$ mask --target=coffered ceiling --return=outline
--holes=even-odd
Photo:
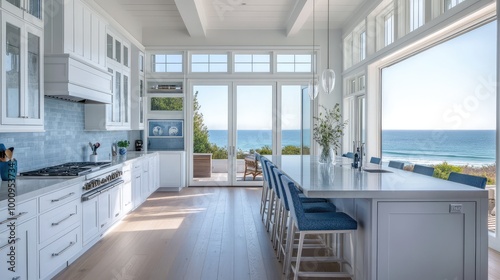
[[[327,21],[328,1],[330,1],[330,29],[340,28],[366,0],[139,0],[93,0],[125,27],[133,22],[134,27],[139,29],[158,28],[186,31],[192,37],[206,37],[209,30],[283,30],[287,36],[292,36],[304,29],[312,29],[313,23],[313,3],[315,3],[314,23],[316,28],[327,28]]]

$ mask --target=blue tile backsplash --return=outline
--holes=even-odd
[[[111,149],[112,143],[121,140],[128,139],[131,143],[128,149],[133,150],[135,140],[140,138],[140,131],[114,131],[110,132],[104,131],[100,132],[88,131],[84,131],[84,104],[65,101],[46,97],[44,102],[45,118],[45,132],[35,133],[0,133],[0,143],[4,143],[6,147],[14,147],[14,157],[18,162],[18,172],[23,172],[62,163],[74,161],[88,161],[91,150],[88,143],[100,142],[101,146],[97,151],[99,161],[104,161],[111,160]]]

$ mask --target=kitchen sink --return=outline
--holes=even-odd
[[[392,171],[382,169],[374,168],[363,168],[363,172],[364,171],[371,173],[392,173]]]

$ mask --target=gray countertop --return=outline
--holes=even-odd
[[[83,176],[68,178],[39,178],[41,177],[34,178],[19,176],[18,175],[15,181],[16,195],[16,201],[18,202],[26,200],[66,187],[76,184],[80,184],[86,180],[86,175],[81,175]],[[140,152],[130,151],[124,156],[119,156],[113,157],[111,166],[102,169],[102,171],[115,168],[116,166],[145,156],[155,152]],[[0,208],[6,207],[7,204],[9,181],[2,181],[0,188]]]
[[[320,164],[317,159],[309,156],[282,156],[272,158],[273,162],[279,162],[278,166],[298,184],[306,196],[311,197],[340,198],[362,198],[385,199],[453,199],[482,198],[487,198],[488,194],[486,190],[475,188],[470,186],[402,170],[371,164],[366,164],[365,168],[385,170],[389,173],[374,173],[351,168],[352,159],[338,157],[334,165]]]

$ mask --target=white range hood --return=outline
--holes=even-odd
[[[107,104],[111,103],[112,97],[112,75],[103,69],[95,67],[83,62],[77,57],[70,54],[57,54],[55,55],[47,55],[44,57],[45,61],[44,66],[44,84],[45,96],[52,97],[69,101],[96,104]]]

